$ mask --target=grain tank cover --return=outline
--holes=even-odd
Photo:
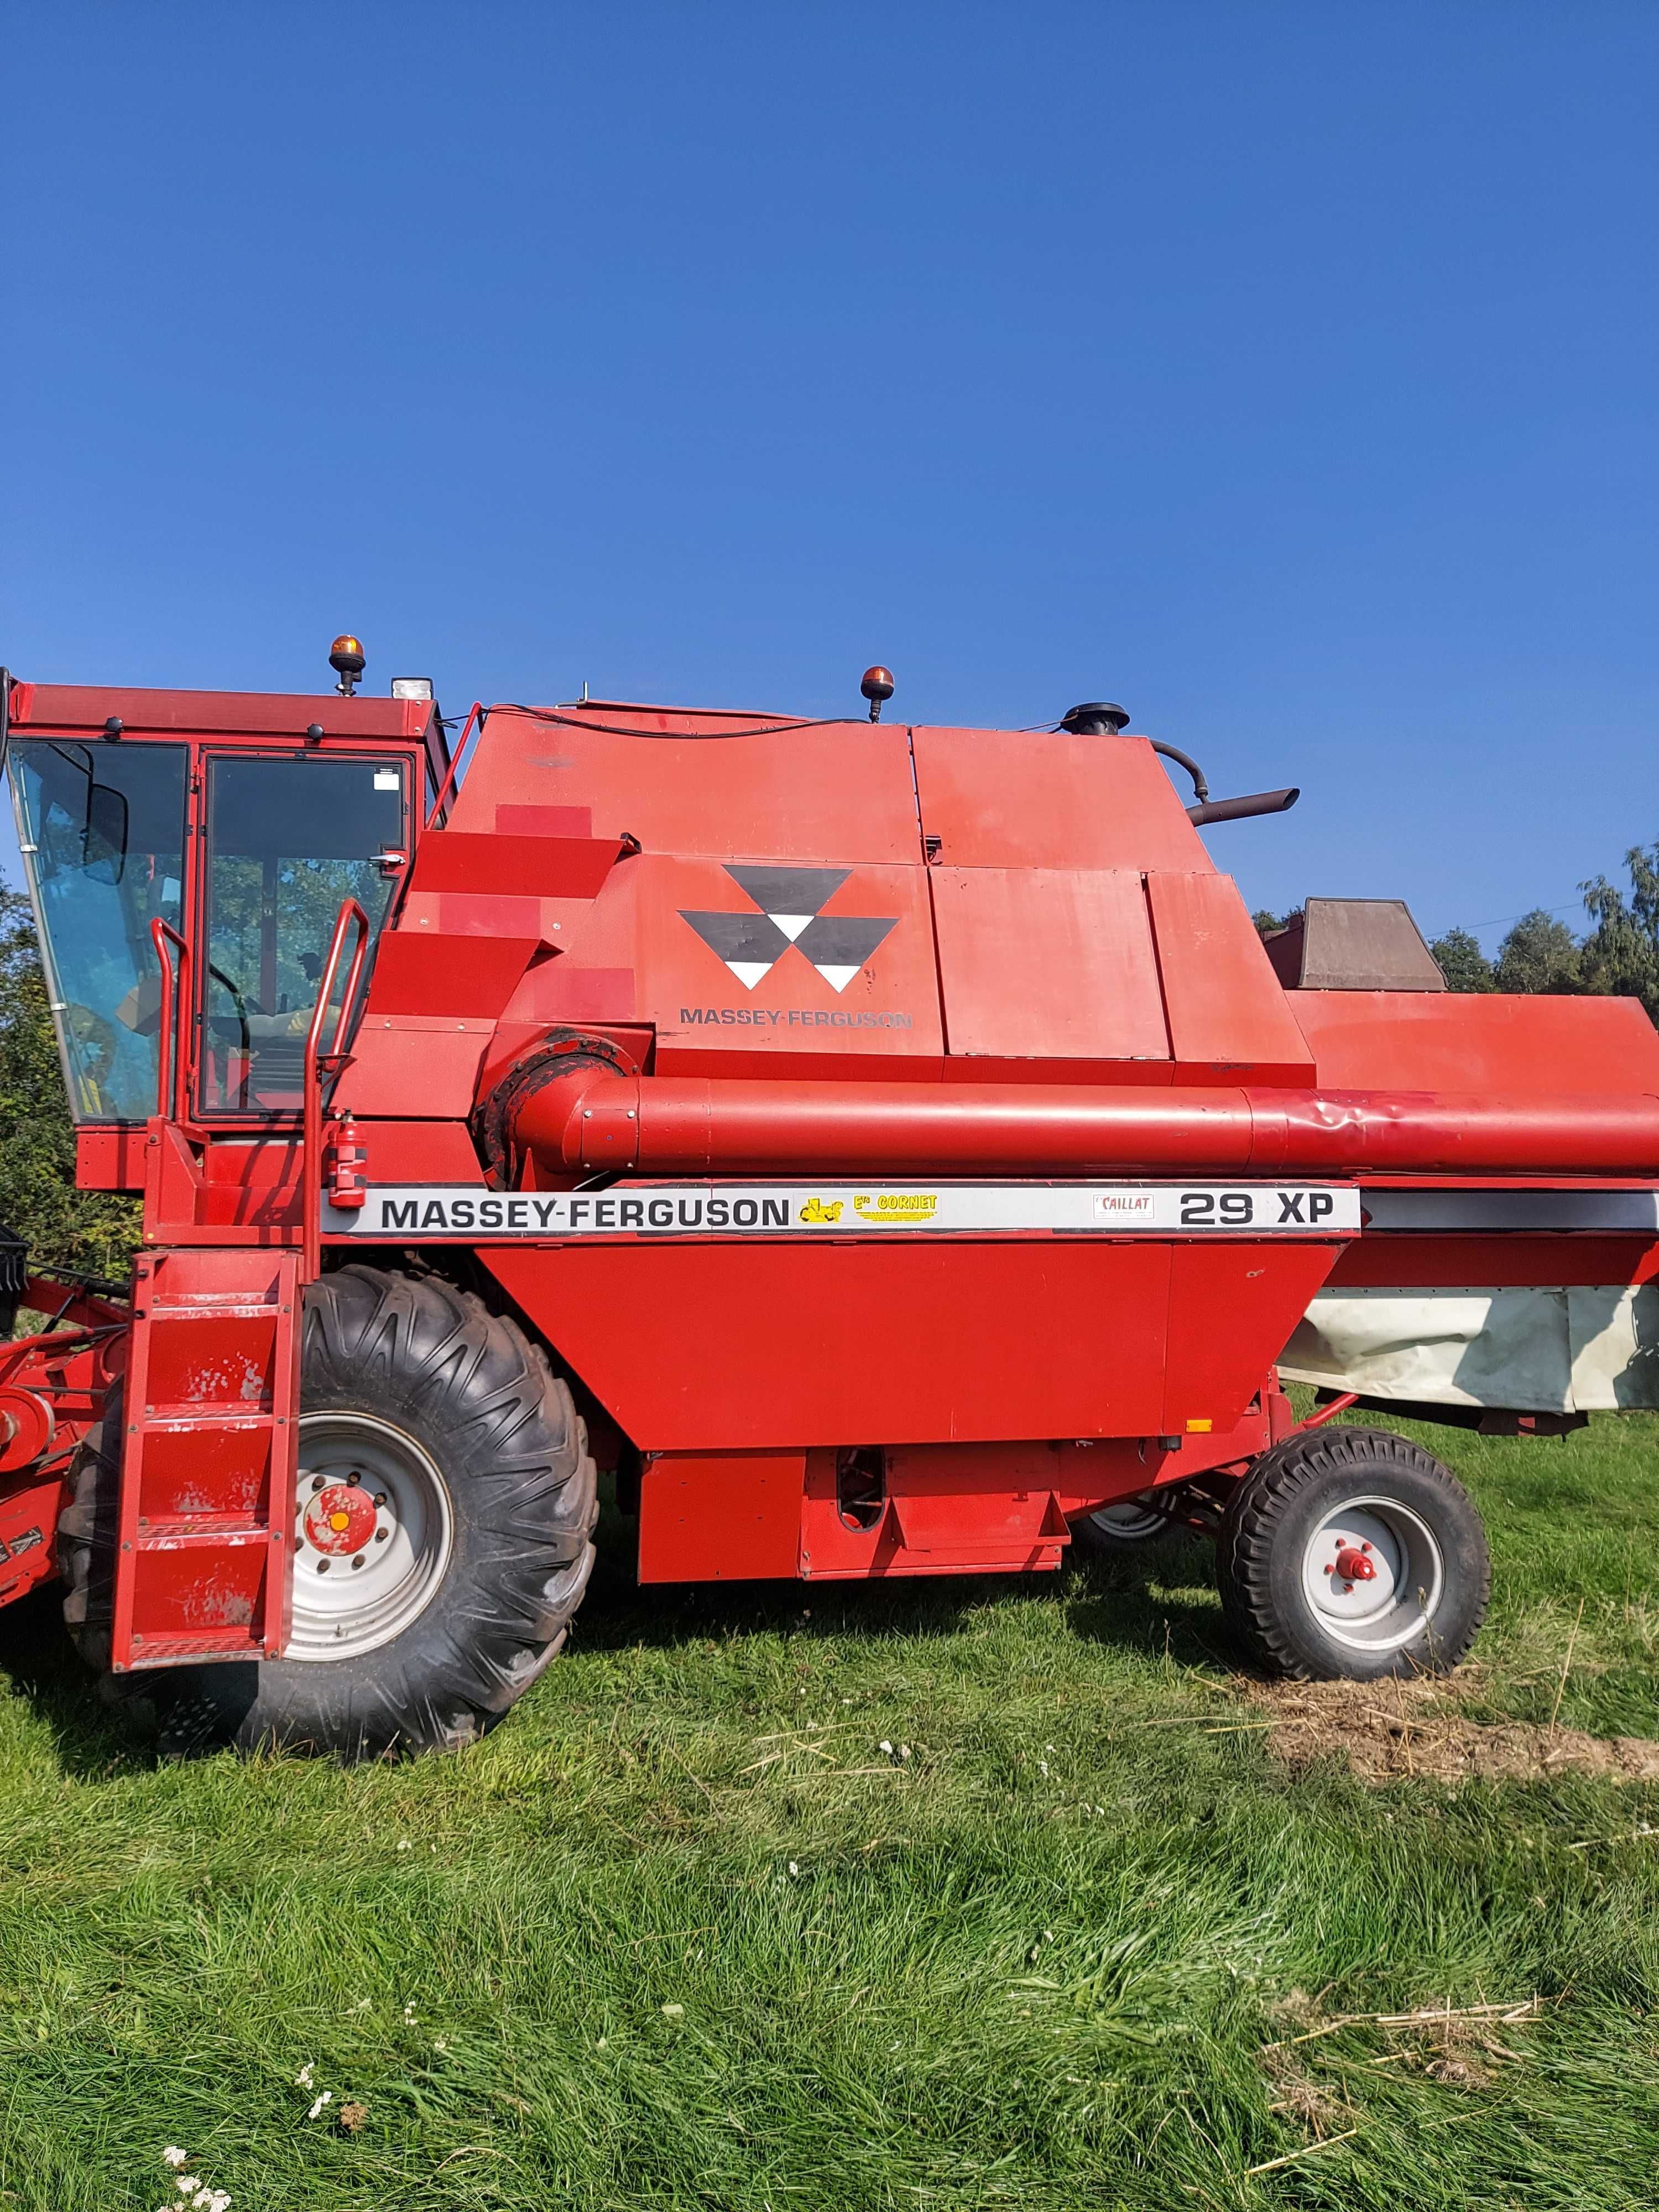
[[[1444,992],[1446,981],[1404,902],[1400,900],[1315,898],[1308,900],[1304,913],[1264,940],[1275,973],[1285,989]]]
[[[1312,1061],[1233,883],[1217,872],[1150,740],[1104,727],[1087,734],[706,715],[596,701],[568,709],[493,708],[447,830],[425,840],[399,929],[407,937],[468,936],[475,963],[489,934],[544,946],[501,1018],[512,1026],[630,1025],[650,1032],[657,1073],[834,1074],[862,1065],[924,1079],[1013,1066],[1026,1081],[1097,1069],[1105,1079],[1309,1081]],[[628,852],[583,896],[562,883],[560,855],[573,838]]]

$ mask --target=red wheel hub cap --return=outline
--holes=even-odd
[[[1339,1552],[1334,1564],[1336,1576],[1350,1582],[1375,1579],[1376,1571],[1374,1562],[1366,1552],[1350,1547],[1346,1547]]]
[[[358,1552],[372,1540],[376,1524],[376,1510],[368,1492],[355,1485],[334,1484],[314,1494],[306,1504],[302,1520],[306,1539],[316,1550],[332,1556],[346,1556]]]

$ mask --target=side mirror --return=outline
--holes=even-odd
[[[123,881],[127,858],[130,813],[128,800],[122,792],[94,781],[89,783],[82,839],[83,867],[89,878],[115,885]]]

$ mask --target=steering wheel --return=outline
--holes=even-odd
[[[240,1048],[245,1053],[251,1053],[252,1046],[248,1016],[250,1009],[248,1002],[234,981],[216,964],[210,963],[208,968],[210,977],[222,984],[232,998],[240,1029]],[[252,1011],[262,1013],[264,1009],[255,1002]]]

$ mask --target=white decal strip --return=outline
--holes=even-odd
[[[426,1241],[434,1237],[562,1239],[597,1235],[699,1236],[797,1235],[805,1237],[1043,1231],[1072,1234],[1346,1236],[1360,1229],[1359,1194],[1351,1187],[1304,1184],[989,1184],[878,1186],[834,1183],[790,1186],[707,1182],[695,1183],[619,1184],[592,1192],[499,1194],[467,1187],[371,1186],[362,1207],[348,1212],[324,1203],[323,1231],[376,1241]]]

